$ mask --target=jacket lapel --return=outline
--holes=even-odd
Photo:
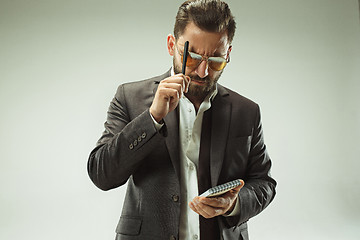
[[[179,137],[179,109],[178,107],[173,111],[171,112],[163,119],[166,127],[165,137],[165,141],[170,157],[171,160],[179,180],[180,180],[180,160]],[[156,86],[153,91],[154,95],[155,95],[159,82],[172,74],[170,69],[168,72],[163,75],[159,78],[155,80]]]
[[[179,108],[177,107],[174,111],[170,112],[164,119],[167,131],[167,135],[165,139],[166,144],[172,163],[174,167],[179,180],[180,180],[180,159],[179,138]]]
[[[226,100],[226,96],[229,95],[225,88],[218,84],[218,93],[214,99],[212,103],[212,120],[211,143],[210,166],[211,182],[213,186],[217,186],[219,177],[222,167],[225,154],[225,149],[227,142],[227,138],[229,130],[231,109],[231,103]]]
[[[212,103],[212,120],[211,143],[210,166],[211,182],[212,186],[216,186],[220,175],[225,154],[225,149],[227,142],[227,138],[229,130],[231,109],[231,103],[226,100],[226,98],[229,94],[225,88],[218,84],[218,93]],[[180,160],[179,137],[179,109],[178,107],[173,111],[171,112],[163,119],[166,126],[166,135],[165,142],[174,168],[179,180],[180,180]],[[169,76],[170,76],[170,71],[165,74],[161,80]],[[154,95],[157,89],[158,84],[154,89]],[[156,83],[160,82],[158,78]]]

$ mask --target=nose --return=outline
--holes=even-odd
[[[197,68],[196,67],[195,73],[201,78],[206,78],[204,77],[208,76],[208,65],[207,61],[203,60]]]

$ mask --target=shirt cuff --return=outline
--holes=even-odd
[[[163,127],[164,123],[158,123],[154,118],[151,113],[149,113],[156,129],[158,131]]]
[[[234,209],[232,210],[233,211],[227,214],[225,214],[222,216],[228,217],[235,216],[240,214],[240,202],[239,197],[237,197]]]

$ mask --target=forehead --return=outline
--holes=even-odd
[[[209,56],[226,54],[229,47],[227,32],[226,31],[218,33],[210,32],[205,31],[196,26],[194,23],[190,22],[185,29],[182,35],[179,36],[178,43],[180,46],[184,46],[185,41],[189,41],[189,50],[200,54],[204,54]]]

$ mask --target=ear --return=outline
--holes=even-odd
[[[228,51],[227,55],[229,56],[232,50],[232,45],[230,45],[228,49]]]
[[[230,45],[228,49],[226,58],[229,62],[230,60],[230,54],[232,50],[232,46]]]
[[[167,47],[169,55],[172,56],[174,55],[175,47],[175,37],[171,34],[170,33],[167,37]]]

